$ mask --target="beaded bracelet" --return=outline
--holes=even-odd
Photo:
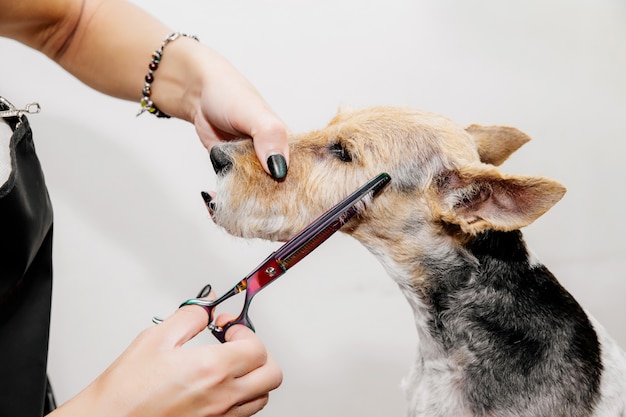
[[[155,50],[152,55],[152,58],[149,64],[149,70],[145,77],[145,83],[142,92],[142,98],[140,102],[141,107],[137,115],[138,116],[146,112],[153,114],[157,117],[162,118],[170,118],[170,116],[158,109],[151,100],[151,85],[154,80],[154,72],[157,70],[163,54],[164,48],[170,43],[182,36],[191,38],[197,41],[200,41],[195,35],[191,35],[179,32],[174,32],[164,39],[159,49]]]

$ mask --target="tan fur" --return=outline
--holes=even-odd
[[[393,265],[401,265],[412,277],[412,285],[423,281],[422,267],[416,260],[422,252],[431,248],[433,241],[440,241],[442,246],[460,244],[470,236],[486,229],[511,230],[528,225],[564,196],[565,188],[554,181],[540,177],[504,175],[495,167],[530,138],[515,128],[473,125],[465,129],[440,115],[406,108],[376,107],[356,111],[341,109],[326,128],[293,137],[290,143],[291,160],[288,174],[284,182],[278,182],[263,173],[249,140],[220,146],[233,162],[233,167],[218,182],[214,220],[232,234],[248,238],[287,240],[323,212],[380,172],[388,172],[392,179],[391,184],[363,214],[341,229],[374,251],[385,252]],[[338,142],[351,156],[352,162],[343,162],[329,150]]]
[[[419,221],[432,228],[443,223],[457,225],[464,233],[473,234],[490,227],[500,230],[511,230],[530,224],[561,198],[566,190],[559,184],[546,178],[503,175],[492,164],[499,164],[527,140],[527,136],[513,128],[483,127],[473,125],[464,129],[441,115],[405,108],[377,107],[355,111],[343,110],[323,129],[292,137],[290,144],[291,161],[288,175],[282,183],[263,174],[250,143],[246,141],[223,145],[221,149],[230,155],[234,163],[231,171],[221,183],[216,202],[215,221],[235,235],[276,240],[286,240],[324,211],[380,172],[388,172],[392,178],[391,184],[360,220],[358,225],[352,224],[345,231],[366,242],[374,237],[395,242],[404,240],[405,229],[413,227]],[[338,142],[352,157],[352,162],[342,162],[328,149]],[[406,248],[409,258],[415,244],[407,243]]]
[[[524,133],[512,127],[496,126],[484,126],[473,124],[466,128],[466,131],[471,134],[476,142],[480,156],[482,162],[498,166],[502,164],[511,154],[524,144],[530,141],[530,137]]]

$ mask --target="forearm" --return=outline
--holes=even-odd
[[[163,38],[171,31],[162,23],[134,5],[123,0],[85,0],[81,14],[63,49],[43,51],[67,70],[86,84],[109,95],[130,100],[139,100],[143,83],[152,51],[156,49]],[[64,33],[69,31],[65,28],[60,28]]]
[[[44,53],[80,80],[95,89],[112,96],[139,102],[152,53],[159,47],[162,41],[172,30],[140,8],[123,0],[32,0],[28,1],[0,0],[0,6],[5,6],[10,10],[0,21],[0,35],[11,37]],[[152,99],[166,113],[191,121],[197,105],[187,86],[190,79],[203,77],[205,74],[193,74],[200,66],[186,61],[200,54],[206,59],[206,50],[198,54],[189,54],[188,48],[209,49],[188,38],[180,38],[166,48],[164,58],[155,75],[152,91]]]
[[[166,37],[172,33],[171,29],[145,11],[124,0],[85,0],[82,16],[66,49],[52,58],[86,84],[102,92],[119,98],[140,101],[152,54]],[[211,49],[188,37],[180,37],[165,48],[158,70],[154,72],[154,81],[151,85],[151,99],[166,114],[192,122],[200,110],[201,90],[217,83],[228,83],[228,78],[236,77],[234,84],[243,89],[253,89],[232,66],[228,61]]]

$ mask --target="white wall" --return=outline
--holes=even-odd
[[[626,248],[623,216],[626,142],[626,4],[621,0],[438,1],[402,0],[266,0],[192,1],[136,0],[176,29],[194,33],[228,57],[257,87],[294,132],[322,127],[341,105],[407,105],[444,113],[461,123],[506,124],[520,128],[535,138],[502,167],[511,173],[548,175],[560,181],[570,189],[564,200],[525,232],[530,245],[570,291],[626,346]],[[11,41],[0,39],[0,92],[17,104],[38,100],[44,111],[30,118],[56,210],[55,285],[50,357],[50,371],[60,400],[68,399],[99,374],[150,321],[152,314],[166,315],[209,281],[221,292],[243,276],[278,245],[239,240],[226,235],[208,219],[198,191],[211,188],[214,179],[208,158],[191,127],[181,122],[134,116],[138,105],[109,98],[85,88],[43,56]],[[404,400],[398,385],[413,357],[416,341],[409,306],[375,260],[357,243],[342,235],[335,237],[254,301],[251,313],[260,334],[284,369],[284,383],[261,416],[403,415]],[[214,343],[208,331],[200,337],[200,343]]]

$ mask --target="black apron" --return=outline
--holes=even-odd
[[[8,150],[11,154],[11,172],[7,181],[0,185],[0,417],[40,417],[53,409],[54,404],[46,374],[52,285],[52,228],[53,222],[52,209],[39,161],[36,155],[29,123],[25,116],[0,118],[0,123],[7,123],[13,131]],[[0,110],[7,110],[8,106],[0,101]],[[8,152],[3,147],[0,152]]]

